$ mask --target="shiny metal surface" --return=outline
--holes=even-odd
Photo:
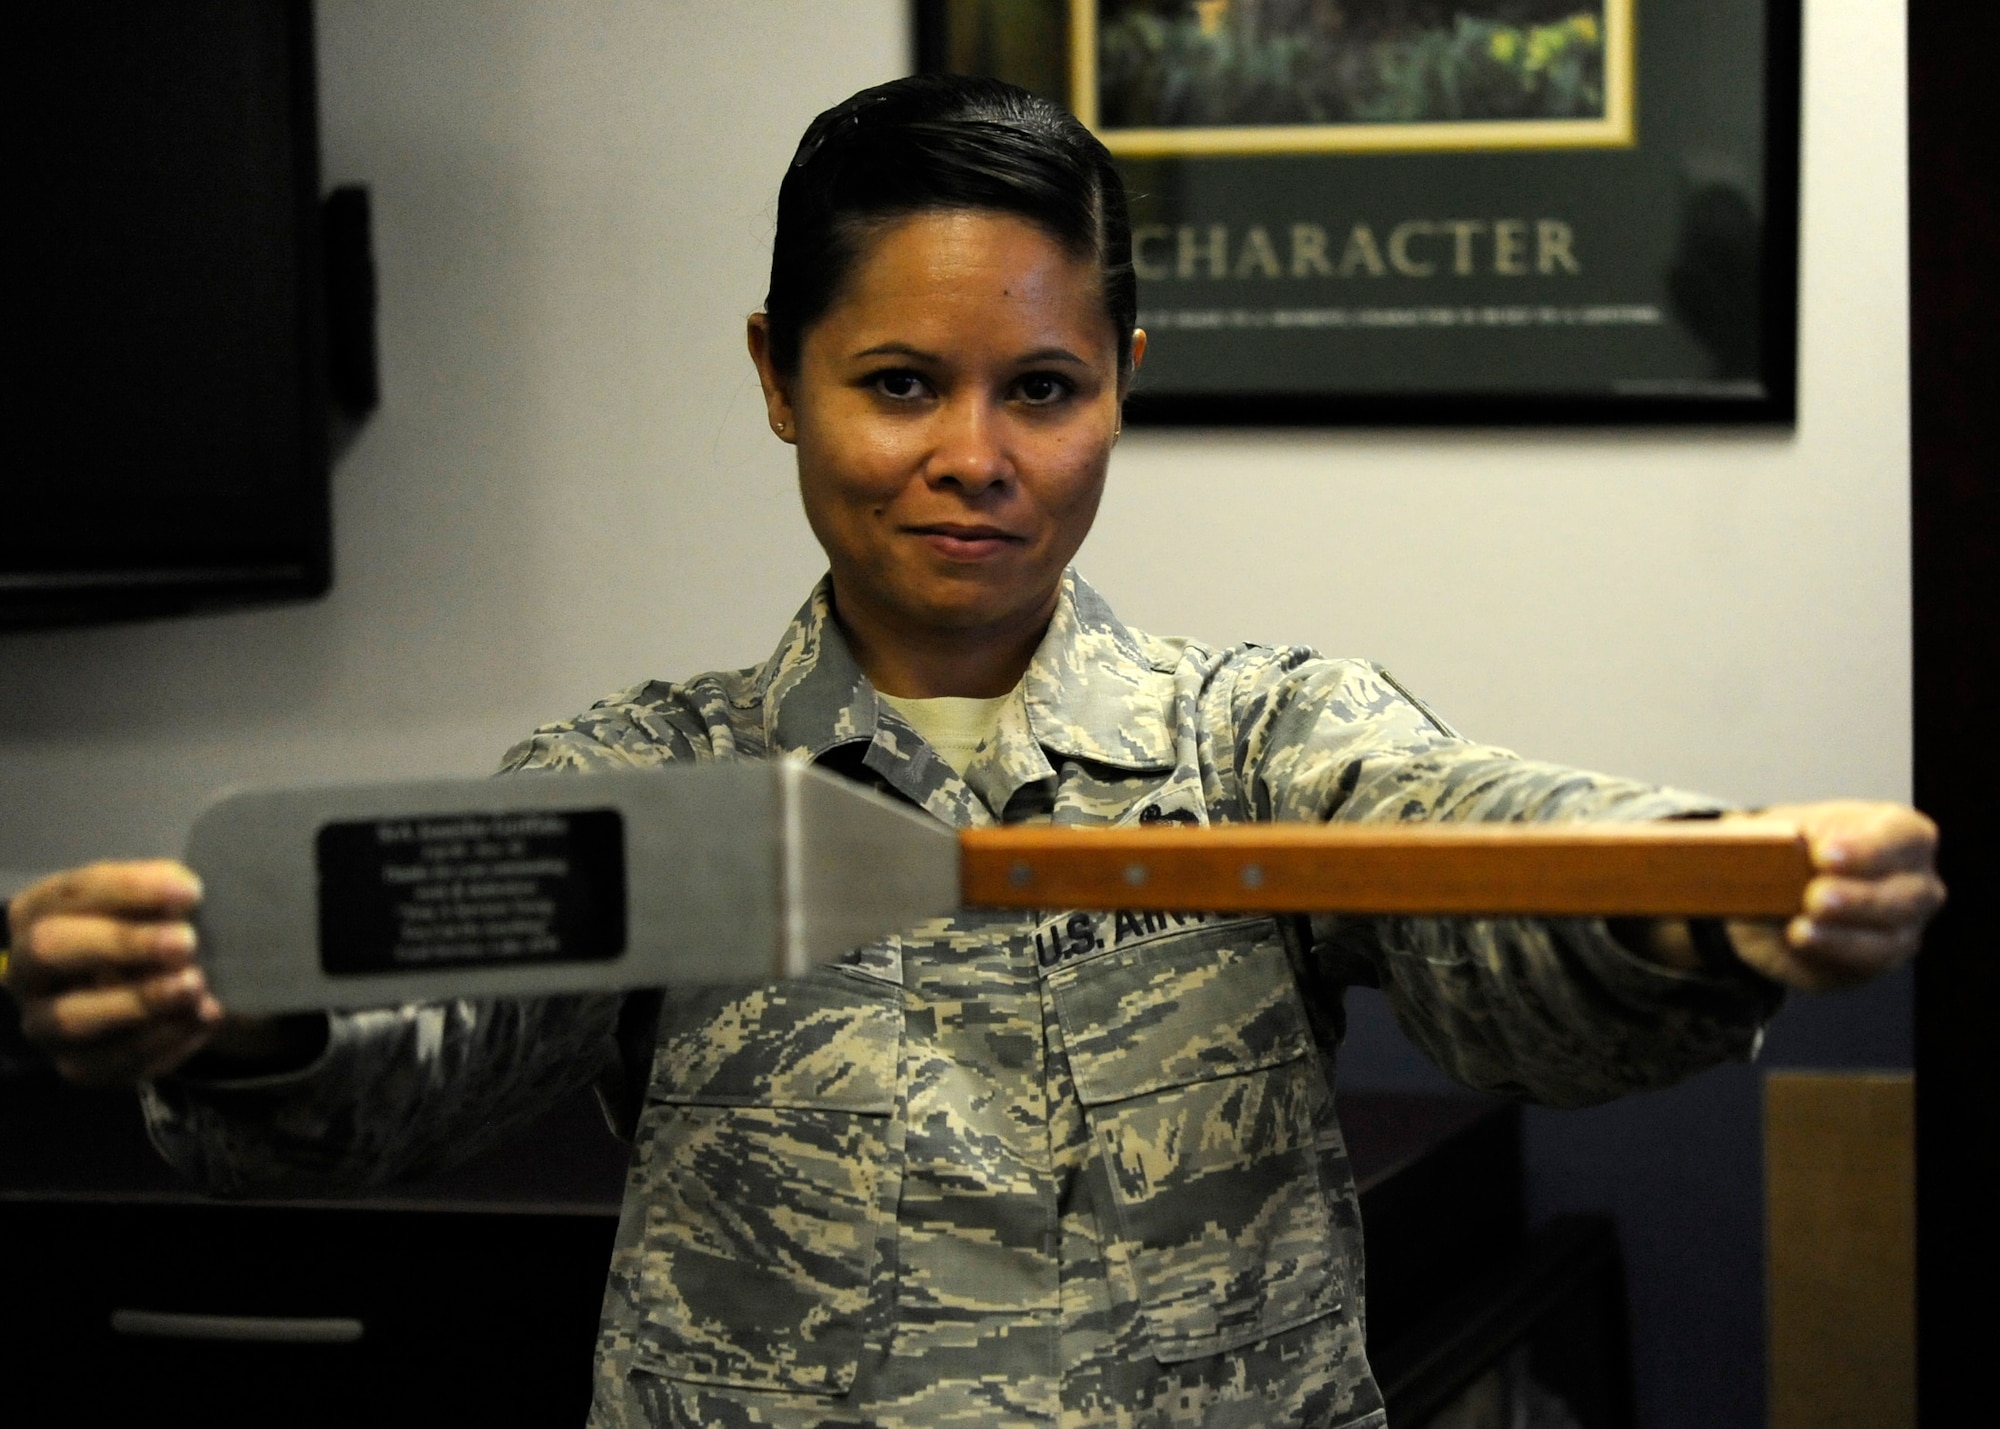
[[[380,1005],[437,998],[536,995],[695,983],[754,982],[792,974],[958,905],[958,850],[952,831],[888,799],[802,765],[749,762],[613,773],[247,791],[222,797],[197,819],[185,855],[207,888],[198,918],[199,956],[219,997],[233,1012],[258,1013]],[[624,821],[626,939],[623,954],[605,961],[402,967],[371,973],[329,973],[322,964],[320,872],[314,844],[327,825],[585,811],[614,808]]]

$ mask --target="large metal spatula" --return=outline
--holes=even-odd
[[[1096,830],[1021,827],[954,832],[903,804],[801,764],[742,762],[638,771],[240,792],[223,797],[197,819],[186,855],[208,890],[199,914],[202,961],[218,997],[235,1012],[262,1013],[460,997],[531,995],[781,978],[958,907],[1470,914],[1784,916],[1797,909],[1810,870],[1803,840],[1707,824],[1142,827]]]

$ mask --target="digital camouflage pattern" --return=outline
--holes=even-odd
[[[219,1190],[366,1184],[473,1149],[596,1077],[636,1142],[602,1321],[594,1425],[985,1426],[1372,1425],[1383,1411],[1361,1347],[1364,1288],[1357,1196],[1331,1097],[1346,985],[1381,985],[1406,1031],[1455,1077],[1473,1087],[1572,1106],[1671,1082],[1725,1057],[1750,1055],[1771,1006],[1761,984],[1673,973],[1622,950],[1599,922],[1210,916],[967,911],[859,950],[841,964],[794,983],[669,997],[654,1037],[627,1035],[620,1065],[620,1002],[607,998],[435,1006],[335,1016],[327,1057],[307,1073],[225,1086],[167,1079],[147,1092],[152,1130],[169,1157]],[[1706,800],[1515,758],[1459,739],[1377,667],[1297,649],[1218,648],[1130,632],[1076,575],[997,733],[960,779],[867,684],[841,637],[822,584],[764,666],[631,690],[516,747],[505,767],[524,772],[727,758],[805,757],[902,796],[954,827],[1032,821],[1084,826],[1144,822],[1651,819],[1712,810]]]

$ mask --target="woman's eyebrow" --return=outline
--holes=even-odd
[[[902,342],[891,341],[879,344],[857,351],[851,355],[851,360],[883,356],[898,356],[934,363],[939,360],[935,354]]]
[[[921,362],[936,364],[942,361],[936,354],[903,342],[891,341],[877,344],[853,353],[850,360],[859,360],[887,356],[901,357]],[[1058,346],[1050,346],[1032,350],[1018,355],[1014,360],[1019,365],[1053,362],[1087,366],[1087,361],[1069,349]]]

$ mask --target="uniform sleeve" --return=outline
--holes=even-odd
[[[141,1089],[149,1133],[164,1158],[206,1190],[220,1194],[345,1194],[460,1162],[523,1129],[572,1092],[606,1076],[617,1051],[615,1037],[622,998],[600,997],[414,1003],[397,1008],[329,1015],[328,1048],[311,1067],[295,1073],[231,1081],[169,1076]]]
[[[390,1009],[330,1014],[326,1050],[310,1067],[282,1075],[232,1080],[184,1076],[163,1078],[141,1088],[142,1103],[151,1137],[167,1161],[216,1194],[335,1194],[356,1191],[459,1162],[505,1139],[583,1086],[597,1085],[615,1125],[630,1123],[629,1094],[645,1073],[625,1065],[650,1053],[650,1042],[633,1036],[634,1010],[657,1012],[657,996],[643,994],[411,1004]],[[659,764],[708,754],[700,720],[641,690],[602,704],[578,720],[544,728],[506,754],[502,773],[533,776],[577,769]]]
[[[1722,1060],[1752,1057],[1780,993],[1749,970],[1721,977],[1669,969],[1622,947],[1600,919],[1463,919],[1324,916],[1311,920],[1310,954],[1320,988],[1359,982],[1381,986],[1406,1034],[1453,1078],[1476,1089],[1565,1106],[1594,1104],[1625,1093],[1669,1085]],[[1275,650],[1245,663],[1228,684],[1238,780],[1249,818],[1344,821],[1639,821],[1715,814],[1724,806],[1703,796],[1532,761],[1460,738],[1376,666]]]

